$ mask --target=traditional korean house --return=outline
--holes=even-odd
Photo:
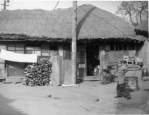
[[[143,40],[145,40],[145,41],[142,46],[140,50],[140,53],[143,59],[144,65],[144,67],[149,69],[149,32],[148,28],[149,24],[148,26],[148,20],[143,20],[135,29],[135,30],[137,37],[135,37]]]
[[[31,54],[33,53],[38,54],[39,58],[43,57],[51,59],[53,64],[53,72],[55,77],[59,78],[56,84],[68,83],[71,76],[71,49],[72,27],[72,7],[67,9],[59,9],[51,11],[39,10],[25,10],[3,11],[0,12],[0,49],[4,49],[13,52],[25,54]],[[117,62],[119,58],[122,59],[124,55],[130,56],[134,56],[134,51],[139,50],[144,42],[139,39],[135,37],[134,27],[130,24],[124,20],[117,16],[113,14],[91,5],[82,5],[77,8],[77,38],[78,36],[77,45],[77,79],[81,79],[83,80],[88,77],[92,76],[92,72],[95,66],[101,64],[103,60],[109,63]],[[5,76],[8,78],[24,76],[24,69],[28,63],[24,63],[12,62],[8,60],[0,60],[1,76]],[[102,54],[106,57],[102,58],[101,54]],[[102,52],[104,51],[105,53],[100,53]]]

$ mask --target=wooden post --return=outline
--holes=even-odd
[[[147,51],[145,55],[147,55],[147,60],[146,58],[147,66],[148,70],[149,68],[149,41],[146,40],[147,44],[147,49],[146,47],[147,50],[145,51]]]
[[[8,0],[7,1],[6,3],[6,0],[4,0],[4,4],[0,4],[4,6],[3,10],[6,10],[6,6],[10,6],[6,4],[8,3],[7,2],[8,2],[10,1]]]
[[[72,22],[72,49],[71,47],[72,51],[72,59],[71,57],[72,61],[72,84],[76,84],[76,78],[77,72],[76,63],[76,59],[77,45],[77,30],[76,32],[77,26],[77,1],[73,1],[73,7]]]
[[[6,10],[6,0],[4,0],[4,10]]]
[[[63,49],[62,45],[60,45],[58,46],[59,52],[59,61],[58,59],[59,63],[59,70],[60,80],[60,84],[61,86],[64,82],[64,77],[63,72],[64,74],[63,61]]]

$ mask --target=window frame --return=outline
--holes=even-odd
[[[7,50],[13,52],[18,53],[20,50],[21,53],[19,54],[24,54],[25,52],[25,44],[19,44],[15,43],[15,44],[7,44]],[[22,49],[17,49],[17,45],[22,45]],[[10,48],[9,50],[9,46],[11,46],[11,45],[15,48],[13,49]]]

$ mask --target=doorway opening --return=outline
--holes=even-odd
[[[86,53],[87,59],[87,76],[93,76],[93,72],[95,67],[98,65],[100,65],[99,54],[99,45],[91,44],[93,45],[87,45],[86,47],[86,51],[87,55]]]

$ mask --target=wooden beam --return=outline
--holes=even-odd
[[[72,77],[71,81],[72,79],[72,84],[76,84],[77,72],[76,64],[77,66],[76,62],[77,60],[76,59],[77,45],[77,1],[73,1],[73,8],[72,23],[72,60],[71,58],[72,62]]]

